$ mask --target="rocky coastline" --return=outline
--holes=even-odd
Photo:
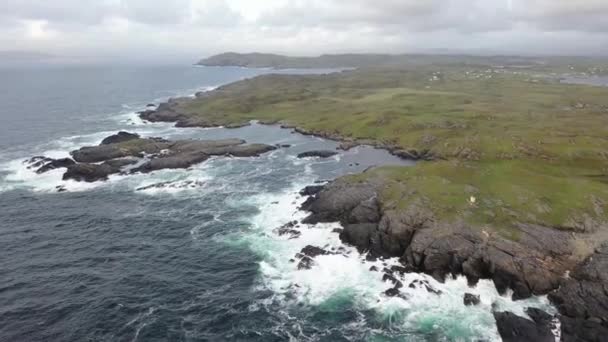
[[[515,241],[463,222],[443,222],[437,219],[425,203],[415,203],[406,208],[393,208],[381,201],[381,192],[386,185],[382,179],[369,179],[357,183],[346,179],[338,179],[324,186],[314,185],[302,190],[301,195],[309,197],[300,209],[311,213],[302,223],[340,222],[344,228],[340,232],[340,239],[345,243],[356,247],[370,258],[398,258],[403,266],[397,271],[425,273],[439,281],[464,274],[472,287],[481,279],[491,279],[500,293],[505,294],[510,290],[514,300],[527,298],[533,295],[548,295],[559,311],[559,316],[549,318],[560,321],[562,341],[602,341],[608,334],[608,279],[604,274],[608,269],[608,244],[604,244],[584,259],[575,252],[578,240],[572,233],[549,227],[527,224],[518,224],[519,238]],[[501,336],[506,341],[551,341],[554,337],[550,332],[548,314],[530,309],[527,313],[532,320],[504,312],[496,312],[495,316]],[[279,122],[259,122],[263,124],[278,124],[299,134],[316,136],[340,142],[339,149],[347,150],[360,145],[367,145],[386,150],[402,159],[427,161],[441,159],[427,150],[404,149],[394,145],[371,140],[352,140],[333,133],[312,131]],[[141,118],[153,122],[175,122],[177,127],[218,127],[213,123],[179,112],[177,105],[191,99],[176,99],[140,113]],[[298,268],[314,268],[314,256],[336,253],[311,246],[294,257],[298,260]],[[386,292],[386,296],[398,296],[403,285],[392,277],[394,270],[385,269],[385,279],[394,283],[394,287]],[[279,234],[299,238],[299,221],[276,229]],[[334,151],[312,151],[299,157],[330,157]],[[223,127],[234,128],[246,126],[250,122],[238,122]],[[476,299],[470,295],[463,299],[473,305]],[[197,98],[204,97],[207,93],[198,93]]]
[[[310,196],[300,208],[311,214],[302,223],[340,222],[344,228],[340,233],[340,239],[345,243],[356,247],[370,259],[385,258],[398,258],[402,265],[401,272],[427,273],[442,283],[449,277],[464,275],[472,287],[481,279],[491,279],[501,295],[512,291],[513,300],[524,299],[534,295],[548,295],[561,313],[556,317],[540,312],[528,313],[532,320],[506,312],[494,312],[500,334],[505,341],[553,341],[549,321],[558,319],[561,325],[561,341],[602,341],[608,334],[608,295],[605,272],[608,268],[608,245],[603,245],[581,263],[572,254],[573,246],[576,242],[572,234],[547,227],[523,225],[519,227],[523,235],[517,242],[468,226],[464,223],[440,222],[422,204],[399,210],[388,207],[381,200],[379,195],[384,185],[380,179],[358,183],[343,179],[338,179],[321,188],[305,189],[301,192]],[[386,292],[386,296],[398,296],[403,285],[391,279],[393,271],[385,269],[385,279],[396,285]],[[475,306],[475,296],[466,293],[463,301]],[[547,317],[539,320],[539,314]]]
[[[392,275],[409,272],[426,273],[442,283],[446,278],[464,275],[472,287],[481,279],[491,279],[501,295],[512,291],[513,300],[528,298],[533,295],[548,295],[560,312],[556,317],[530,308],[527,313],[531,320],[508,312],[494,312],[500,335],[506,341],[552,341],[556,319],[561,325],[561,341],[601,341],[608,333],[608,279],[604,274],[608,267],[608,244],[603,245],[583,260],[573,253],[577,241],[572,233],[536,225],[522,224],[517,227],[522,236],[514,241],[463,222],[443,222],[435,217],[427,205],[421,201],[404,208],[395,208],[382,201],[381,193],[387,186],[380,177],[357,181],[341,178],[324,185],[311,185],[299,193],[308,198],[301,207],[309,216],[301,222],[292,222],[275,230],[277,234],[296,239],[300,236],[301,225],[328,222],[341,222],[340,238],[344,243],[354,246],[371,259],[398,258],[402,266],[394,269],[372,270],[384,273],[383,279],[394,284],[384,295],[392,297],[404,297],[400,290],[404,285]],[[242,139],[169,141],[161,138],[143,138],[134,133],[120,132],[103,140],[100,145],[83,147],[70,153],[72,158],[54,159],[38,156],[25,161],[29,168],[41,173],[60,168],[66,169],[62,179],[89,182],[102,181],[114,174],[146,173],[163,169],[186,168],[204,161],[213,156],[253,157],[284,147],[259,144],[248,144]],[[316,136],[340,142],[339,150],[348,150],[362,144],[388,150],[393,155],[410,160],[433,160],[439,158],[428,151],[406,150],[382,142],[348,139],[336,134],[311,131],[285,124],[280,125],[297,133]],[[171,100],[139,113],[142,119],[152,122],[175,122],[176,127],[216,127],[220,126],[178,111],[178,105],[189,98]],[[335,254],[341,251],[327,251],[315,246],[309,246],[293,257],[299,269],[314,268],[314,258],[320,255]],[[300,154],[299,158],[326,158],[335,155],[337,151],[310,151]],[[467,305],[479,304],[479,298],[466,293],[463,299]],[[438,295],[442,295],[428,284],[413,284],[407,286],[421,287]],[[240,122],[222,126],[226,128],[246,127],[250,122]],[[278,122],[259,122],[272,125]]]
[[[339,149],[346,151],[361,145],[366,145],[381,149],[387,150],[391,154],[404,159],[417,161],[422,160],[429,161],[442,158],[435,155],[428,149],[418,149],[412,148],[404,149],[396,145],[369,139],[352,139],[341,135],[337,133],[331,133],[323,131],[313,131],[283,122],[271,121],[258,121],[259,124],[268,125],[278,125],[282,128],[291,129],[296,133],[304,135],[315,136],[334,141],[339,142]],[[139,116],[144,120],[151,122],[156,122],[175,123],[175,126],[184,128],[193,127],[209,128],[214,127],[223,127],[229,129],[245,127],[251,124],[249,121],[237,122],[221,125],[197,116],[181,111],[180,104],[188,103],[194,99],[191,98],[176,98],[160,104],[154,109],[150,108],[143,111],[139,112]],[[208,92],[200,92],[195,95],[195,98],[200,99],[208,96]]]

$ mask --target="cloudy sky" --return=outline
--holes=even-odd
[[[403,53],[437,51],[489,53],[608,55],[608,0],[170,0],[0,0],[0,50],[40,51],[63,56],[82,56],[160,58],[196,58],[224,51],[255,51],[284,53],[294,55],[313,55],[322,53],[365,52]]]

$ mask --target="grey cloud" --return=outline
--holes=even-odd
[[[149,55],[180,52],[192,55],[202,55],[230,50],[249,51],[255,50],[293,54],[308,54],[347,52],[410,52],[443,49],[454,51],[498,51],[502,53],[574,53],[585,54],[604,53],[608,47],[608,0],[284,0],[0,0],[0,41],[4,49],[26,49],[58,52],[62,54],[134,54],[145,48]],[[47,23],[41,27],[54,33],[38,39],[24,20],[42,20]]]

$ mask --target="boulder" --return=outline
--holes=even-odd
[[[120,132],[114,135],[108,137],[102,140],[101,145],[106,145],[125,142],[131,140],[138,139],[141,137],[137,134],[121,131]]]
[[[310,151],[298,154],[296,158],[328,158],[336,155],[340,153],[333,151],[322,150],[318,150],[316,151]]]
[[[465,293],[463,300],[465,306],[471,306],[480,304],[480,296],[478,295],[474,295],[469,293]]]
[[[547,325],[540,325],[536,322],[516,315],[510,312],[495,312],[494,315],[499,333],[504,342],[555,342],[555,337],[552,333],[550,327]]]

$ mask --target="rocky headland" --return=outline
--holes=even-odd
[[[118,134],[105,138],[100,145],[83,147],[70,153],[72,158],[54,159],[41,156],[34,157],[24,162],[37,173],[43,173],[60,168],[66,169],[62,179],[88,182],[105,181],[110,175],[119,174],[147,173],[164,169],[184,169],[205,161],[214,156],[239,157],[255,157],[277,149],[279,147],[262,144],[247,144],[245,140],[237,139],[211,140],[185,140],[171,141],[160,138],[142,138],[136,134],[125,132],[119,132]]]

